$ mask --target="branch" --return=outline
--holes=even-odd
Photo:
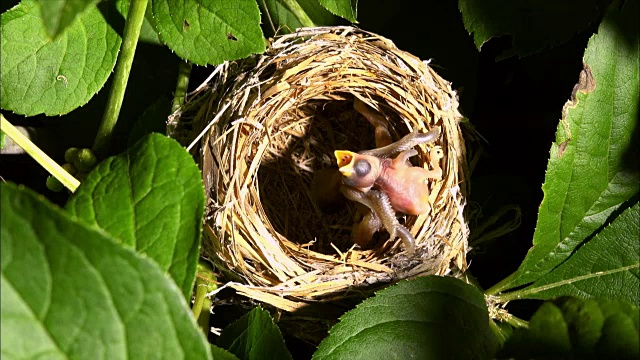
[[[71,175],[32,142],[16,128],[1,114],[0,115],[1,125],[2,131],[11,138],[14,142],[28,153],[31,157],[48,171],[48,172],[68,189],[73,193],[81,183]]]
[[[123,40],[120,53],[118,59],[111,89],[106,109],[92,149],[97,156],[103,158],[108,152],[109,143],[120,112],[132,64],[141,28],[143,22],[148,0],[136,0],[131,2],[126,21]]]

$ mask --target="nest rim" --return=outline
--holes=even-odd
[[[399,49],[387,38],[356,28],[347,26],[298,29],[295,33],[275,38],[265,54],[254,57],[245,70],[242,64],[228,63],[217,68],[218,78],[204,95],[209,100],[197,102],[203,118],[214,118],[203,140],[202,165],[208,200],[208,215],[205,227],[204,253],[223,269],[228,285],[244,295],[291,312],[308,302],[338,298],[356,287],[385,283],[422,274],[444,275],[456,269],[465,271],[468,229],[462,213],[465,204],[467,167],[456,94],[449,83],[443,79],[425,62]],[[444,172],[442,181],[430,182],[433,210],[426,215],[407,217],[406,225],[416,238],[416,256],[407,256],[397,241],[380,243],[377,249],[336,248],[333,254],[313,251],[302,242],[285,237],[273,227],[261,200],[258,175],[264,155],[283,125],[295,127],[296,110],[311,101],[350,103],[356,97],[377,111],[386,114],[397,136],[414,130],[427,131],[440,125],[441,134],[436,144],[446,153],[441,165]],[[420,154],[417,166],[427,166],[432,144],[418,145]]]

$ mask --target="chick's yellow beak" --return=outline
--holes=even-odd
[[[353,162],[355,155],[355,153],[348,151],[340,150],[336,150],[334,153],[339,167],[339,171],[345,176],[348,177],[352,175],[354,171],[353,168]]]

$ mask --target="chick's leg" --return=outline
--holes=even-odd
[[[412,157],[418,155],[418,153],[415,149],[412,149],[401,152],[397,157],[393,159],[393,167],[397,167],[401,165],[407,165],[407,161]]]
[[[415,248],[415,239],[406,228],[399,223],[395,215],[395,211],[391,206],[387,194],[381,191],[375,190],[370,190],[366,193],[349,187],[344,186],[340,189],[347,199],[358,202],[366,206],[379,218],[383,225],[390,235],[390,240],[395,240],[396,236],[400,237],[408,254],[412,254]]]
[[[386,146],[360,152],[361,154],[374,156],[382,158],[388,158],[395,154],[411,149],[416,145],[435,141],[440,134],[440,127],[433,129],[426,133],[422,133],[415,131],[406,135],[401,139],[396,142]]]
[[[443,157],[443,152],[440,146],[435,146],[430,152],[430,158],[429,162],[431,170],[424,169],[424,178],[441,179],[442,177],[442,170],[440,166],[439,162]],[[397,157],[392,160],[393,166],[397,168],[402,165],[410,165],[407,163],[408,159],[419,154],[415,149],[411,149],[401,152]]]
[[[384,121],[384,117],[371,108],[358,98],[354,98],[354,109],[364,116],[367,120],[375,129],[375,133],[376,147],[381,147],[386,146],[393,143],[392,138],[390,133],[387,127],[387,123]]]
[[[365,208],[360,210],[361,213],[365,214],[362,220],[358,223],[354,225],[353,233],[354,241],[357,244],[361,246],[367,246],[372,239],[374,234],[383,226],[382,222],[378,216],[372,211],[368,208],[364,206],[361,207]]]

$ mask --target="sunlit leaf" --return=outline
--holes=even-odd
[[[139,40],[144,42],[156,44],[162,44],[155,29],[155,21],[153,17],[152,10],[152,6],[153,0],[149,0],[145,14],[145,16],[140,32]],[[121,14],[126,18],[130,4],[130,0],[116,0],[116,7]]]
[[[126,246],[132,247],[156,261],[161,268],[169,273],[188,298],[194,283],[201,238],[201,226],[204,209],[204,191],[199,170],[192,158],[177,141],[158,134],[150,134],[124,153],[107,159],[93,169],[67,203],[66,208],[70,213],[86,223],[101,229]]]
[[[593,239],[579,249],[568,260],[528,287],[518,292],[521,298],[549,299],[561,296],[570,295],[584,297],[600,297],[614,299],[624,299],[636,304],[640,304],[640,243],[640,205],[637,204],[626,210]]]
[[[54,38],[61,34],[85,9],[95,4],[99,0],[36,0],[40,8],[44,25],[50,38]]]
[[[226,60],[236,60],[265,50],[265,44],[262,31],[260,27],[260,14],[258,6],[255,0],[154,0],[152,6],[156,29],[162,41],[168,45],[179,56],[184,59],[200,65],[213,64],[219,64]]]
[[[217,345],[226,349],[242,360],[266,360],[270,359],[277,360],[293,359],[285,346],[284,341],[278,328],[274,323],[268,312],[259,307],[252,310],[248,313],[225,328],[218,339]]]
[[[29,190],[10,184],[0,183],[1,212],[1,311],[0,322],[2,359],[211,359],[209,347],[194,319],[180,290],[154,262],[116,243],[108,234],[79,222],[67,213],[45,201],[42,197]]]
[[[357,10],[358,0],[319,0],[321,5],[322,5],[332,13],[336,15],[344,18],[352,22],[357,22]]]
[[[26,0],[1,15],[1,57],[0,61],[1,85],[0,97],[2,108],[29,116],[38,114],[55,115],[65,114],[85,104],[103,87],[115,64],[121,41],[120,37],[114,28],[108,23],[99,9],[93,4],[77,16],[75,21],[58,37],[54,41],[48,36],[38,7],[33,0]]]
[[[505,288],[509,288],[536,281],[567,259],[580,244],[590,239],[615,217],[625,203],[638,194],[640,183],[637,160],[640,155],[638,136],[638,104],[640,76],[640,51],[637,21],[638,1],[627,1],[622,9],[612,9],[602,23],[597,34],[591,38],[584,56],[585,70],[581,73],[579,82],[574,89],[572,100],[565,105],[563,119],[559,125],[555,143],[553,143],[543,188],[544,198],[540,207],[532,248],[522,264]],[[621,240],[628,243],[637,242],[637,239],[628,238]]]
[[[296,29],[304,26],[289,8],[284,0],[265,0],[258,2],[264,14],[264,22],[270,26],[273,25],[278,34],[293,32]],[[333,15],[325,8],[319,4],[318,0],[296,0],[300,6],[316,26],[326,26],[335,24],[337,18]]]
[[[484,297],[478,289],[459,280],[449,277],[428,276],[401,282],[377,293],[375,297],[369,298],[341,318],[339,323],[332,328],[328,337],[321,343],[313,357],[317,360],[324,359],[364,359],[368,360],[393,358],[402,359],[446,359],[491,358],[497,345],[497,339],[490,328],[488,312]]]

